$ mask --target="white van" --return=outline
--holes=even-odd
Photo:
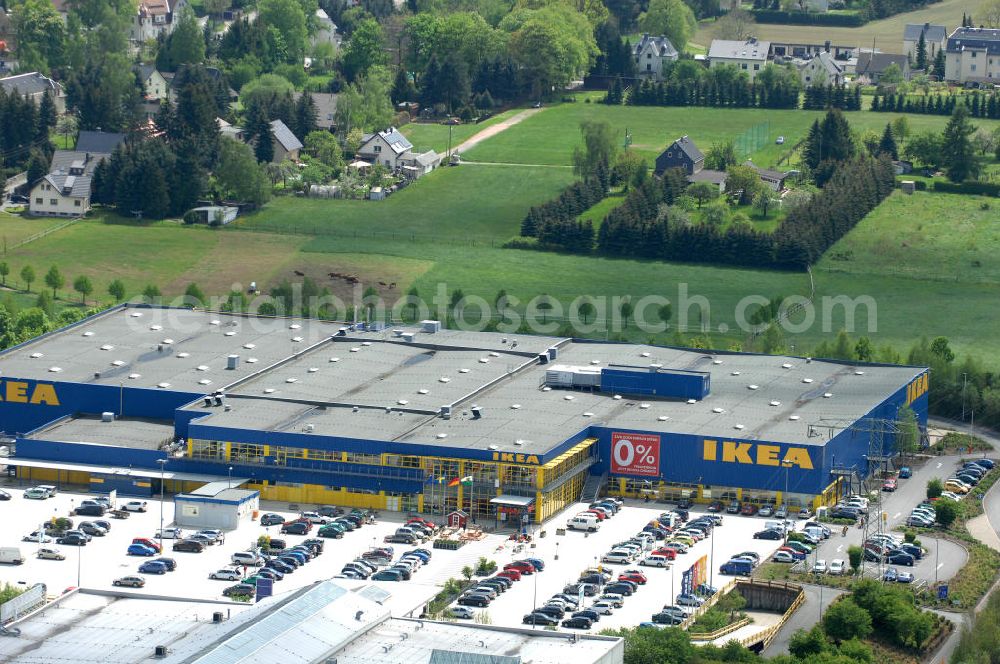
[[[234,564],[250,566],[257,566],[263,563],[261,556],[254,552],[243,551],[239,552],[232,553],[231,559]]]
[[[568,521],[566,527],[572,530],[580,530],[590,532],[595,532],[599,529],[600,525],[598,517],[592,514],[579,514]]]
[[[603,562],[615,564],[626,564],[632,562],[633,558],[627,551],[619,550],[614,550],[605,555],[602,559]]]
[[[21,565],[25,559],[19,547],[0,547],[0,563]]]

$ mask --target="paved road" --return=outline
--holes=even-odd
[[[820,605],[825,610],[835,598],[845,593],[844,590],[829,588],[804,583],[803,588],[806,596],[805,600],[778,632],[774,639],[764,653],[768,656],[788,653],[788,642],[792,635],[799,629],[809,630],[818,622],[821,614]]]

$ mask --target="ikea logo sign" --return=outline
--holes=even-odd
[[[908,384],[906,390],[906,398],[905,405],[908,406],[922,396],[928,392],[929,386],[929,374],[925,373]]]
[[[510,453],[493,452],[492,459],[502,463],[512,463],[537,465],[540,463],[537,455],[529,455]]]
[[[25,381],[7,380],[0,383],[0,402],[19,403],[56,406],[60,404],[54,385],[45,383],[37,383],[33,385]]]
[[[703,444],[703,460],[708,461],[718,461],[751,465],[778,466],[787,463],[806,470],[813,470],[814,466],[806,448],[798,447],[789,447],[785,449],[784,457],[780,457],[781,451],[781,446],[759,443],[724,441],[720,444],[718,440],[704,439]]]

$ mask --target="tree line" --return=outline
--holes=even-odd
[[[915,97],[900,93],[888,93],[874,96],[871,106],[872,112],[885,112],[942,115],[952,115],[957,105],[964,105],[973,118],[1000,119],[1000,92],[981,93],[977,91],[966,94],[928,95]]]
[[[5,174],[16,172],[27,164],[32,157],[45,163],[46,168],[53,149],[49,139],[49,131],[55,126],[57,116],[53,98],[46,92],[38,104],[16,93],[9,93],[0,87],[0,166]]]
[[[707,75],[714,71],[728,69],[721,67],[705,70],[706,76],[695,78],[674,78],[661,82],[644,80],[637,86],[633,86],[624,97],[625,105],[648,106],[699,106],[745,108],[750,107],[780,109],[798,108],[801,86],[796,74],[769,65],[752,81],[743,73],[726,78]],[[610,104],[617,103],[619,93],[614,88],[616,84],[603,101]]]

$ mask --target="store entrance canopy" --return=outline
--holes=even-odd
[[[489,503],[496,505],[518,507],[526,507],[534,503],[535,499],[534,497],[519,496],[504,494],[491,499]]]

